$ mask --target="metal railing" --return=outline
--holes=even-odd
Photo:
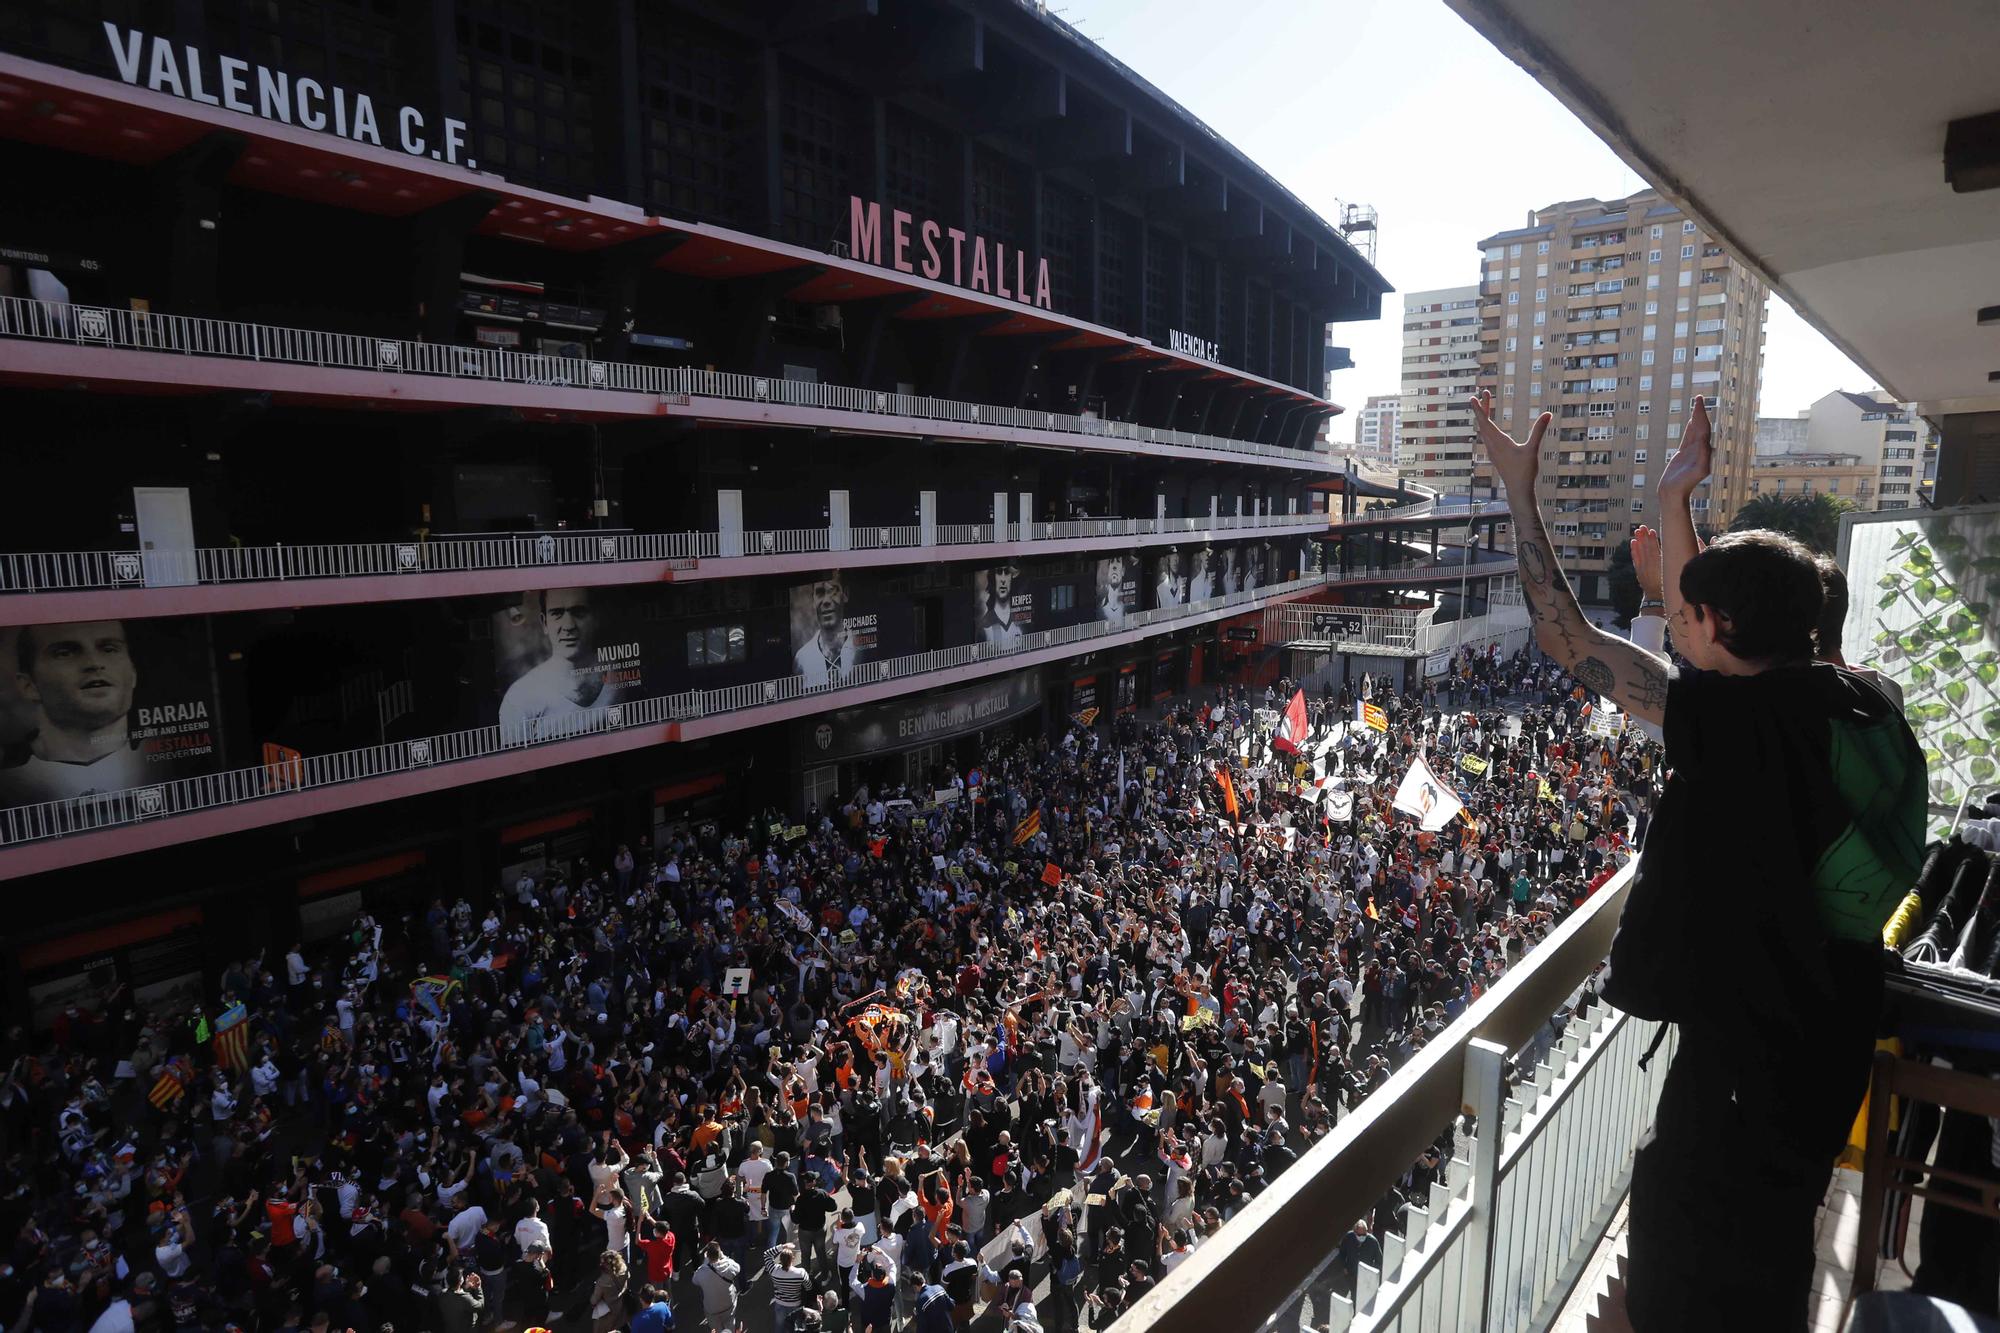
[[[1033,430],[1268,459],[1320,471],[1333,471],[1333,459],[1324,452],[1067,414],[942,399],[771,377],[517,352],[509,350],[300,329],[244,322],[6,297],[0,299],[0,336],[100,347],[520,385],[653,395],[690,405],[698,398],[766,403],[962,424]]]
[[[1087,641],[1131,630],[1205,617],[1234,608],[1254,609],[1270,598],[1323,587],[1323,576],[1315,575],[1185,605],[1131,613],[1115,621],[1099,621],[1030,633],[1011,644],[976,643],[861,664],[836,681],[815,685],[801,675],[705,690],[692,690],[602,706],[550,724],[482,727],[202,775],[71,799],[0,809],[0,846],[32,842],[261,799],[304,789],[328,787],[509,752],[525,747],[633,728],[685,722]]]
[[[1330,1328],[1332,1332],[1509,1333],[1548,1326],[1628,1189],[1631,1161],[1660,1093],[1674,1042],[1644,1071],[1636,1063],[1654,1029],[1596,1001],[1581,1020],[1568,1016],[1592,970],[1605,956],[1634,872],[1629,865],[1278,1178],[1114,1325],[1115,1333],[1202,1333],[1221,1328]],[[1402,1234],[1381,1235],[1382,1264],[1346,1271],[1334,1255],[1350,1222],[1367,1216],[1439,1134],[1469,1107],[1475,1119],[1464,1150],[1426,1197],[1411,1200]]]
[[[1287,532],[1327,526],[1327,514],[1282,515],[1135,519],[1100,518],[1041,523],[1003,525],[996,539],[994,523],[936,525],[934,542],[925,543],[920,525],[855,526],[842,533],[832,529],[756,529],[730,534],[699,532],[656,534],[581,532],[515,533],[405,541],[206,548],[136,552],[59,552],[0,554],[0,593],[153,587],[549,567],[651,561],[690,571],[707,559],[983,544],[1020,540],[1049,541],[1221,532]]]
[[[1294,647],[1372,647],[1406,653],[1413,652],[1421,623],[1432,613],[1428,610],[1335,606],[1292,603],[1264,609],[1261,636],[1265,644],[1284,644]]]

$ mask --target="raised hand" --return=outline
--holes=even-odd
[[[1516,440],[1495,422],[1493,416],[1493,395],[1489,389],[1474,394],[1470,401],[1479,440],[1495,470],[1506,484],[1510,495],[1518,490],[1532,497],[1532,486],[1538,474],[1540,445],[1553,416],[1545,410],[1538,416],[1525,443]]]
[[[1643,601],[1663,601],[1662,560],[1662,544],[1660,534],[1652,528],[1642,525],[1634,530],[1629,548]]]
[[[1685,502],[1699,484],[1709,476],[1712,464],[1712,431],[1705,398],[1697,394],[1692,401],[1689,415],[1679,449],[1663,471],[1659,483],[1660,494],[1664,499]]]

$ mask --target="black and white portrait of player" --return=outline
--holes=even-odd
[[[626,680],[637,671],[636,648],[616,648],[608,655],[600,652],[603,631],[599,610],[589,589],[567,588],[531,593],[523,608],[538,615],[548,656],[508,685],[500,703],[499,722],[503,730],[524,729],[535,735],[545,735],[589,711],[619,702],[630,693]]]
[[[1211,546],[1203,545],[1195,550],[1192,557],[1187,584],[1187,596],[1190,603],[1198,604],[1216,596],[1215,563],[1215,554]]]
[[[1246,565],[1242,585],[1242,592],[1251,593],[1264,584],[1264,547],[1262,542],[1254,542],[1249,544],[1245,553]]]
[[[119,791],[146,783],[145,758],[133,739],[132,711],[139,677],[124,624],[116,620],[23,627],[15,635],[14,687],[27,710],[32,731],[0,774],[0,804],[17,805]]]
[[[1136,579],[1128,584],[1128,575],[1132,568],[1130,557],[1123,554],[1114,554],[1099,560],[1097,564],[1095,593],[1096,619],[1105,623],[1122,624],[1132,609],[1132,595],[1136,590]]]
[[[973,580],[977,637],[980,643],[997,647],[1010,647],[1021,643],[1025,630],[1023,619],[1016,611],[1015,586],[1019,571],[1017,565],[1007,562],[976,573]]]
[[[1157,557],[1157,575],[1154,599],[1154,607],[1170,607],[1184,605],[1188,599],[1188,587],[1181,570],[1181,557],[1178,548],[1170,548]]]
[[[1242,563],[1239,550],[1233,546],[1227,546],[1221,552],[1222,575],[1221,579],[1223,596],[1234,595],[1242,590]]]
[[[792,590],[792,621],[795,673],[804,677],[808,686],[839,685],[849,680],[857,665],[872,657],[876,644],[876,616],[851,616],[849,612],[850,594],[842,571],[834,570]]]

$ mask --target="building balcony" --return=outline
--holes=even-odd
[[[1241,614],[1342,583],[1364,583],[1378,576],[1366,570],[1345,577],[1317,574],[1202,601],[1030,633],[1008,643],[974,643],[855,665],[842,680],[815,686],[803,675],[635,699],[580,712],[551,725],[492,725],[329,753],[268,755],[264,764],[68,799],[0,809],[0,880],[106,858],[513,775],[655,745],[708,738],[1057,661]]]
[[[380,409],[494,406],[574,418],[659,417],[957,439],[1013,440],[1100,451],[1250,462],[1328,471],[1335,467],[1328,455],[1312,450],[1074,415],[744,374],[563,357],[7,297],[0,299],[0,380],[43,385],[149,387],[170,393],[196,388],[234,389]]]
[[[532,590],[555,574],[576,587],[794,574],[837,563],[846,567],[1011,557],[1056,550],[1123,549],[1205,539],[1210,533],[1277,534],[1327,528],[1329,514],[1310,513],[1087,519],[1047,522],[869,526],[670,533],[567,531],[496,534],[404,541],[153,550],[0,554],[0,595],[13,614],[42,623],[111,617],[224,612],[274,607],[403,600]]]

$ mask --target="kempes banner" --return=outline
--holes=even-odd
[[[1034,593],[1022,579],[1019,566],[1011,561],[974,571],[970,589],[976,642],[998,647],[1016,646],[1025,634],[1034,631]]]
[[[0,806],[69,799],[147,786],[216,770],[222,765],[206,622],[198,617],[122,621],[114,620],[0,629]]]

